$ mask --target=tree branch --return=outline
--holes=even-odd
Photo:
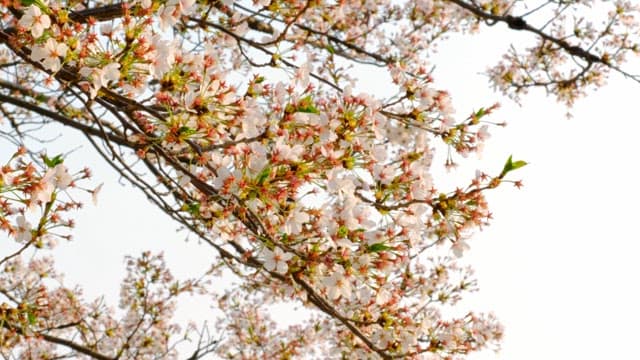
[[[534,27],[528,24],[523,17],[519,16],[505,15],[496,15],[486,12],[481,9],[462,0],[447,0],[470,12],[482,19],[491,21],[495,23],[500,22],[507,24],[509,28],[514,30],[530,32],[545,40],[549,41],[557,45],[571,55],[578,57],[590,63],[600,63],[605,65],[611,67],[609,63],[600,57],[589,52],[577,46],[571,45],[567,41],[553,37]]]
[[[38,106],[20,99],[2,94],[0,94],[0,102],[9,103],[13,105],[33,112],[56,121],[66,126],[72,127],[84,133],[94,136],[102,138],[106,137],[108,140],[120,145],[135,149],[136,145],[119,136],[109,133],[104,133],[98,129],[80,123],[72,120],[58,113]]]

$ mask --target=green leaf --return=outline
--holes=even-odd
[[[179,136],[188,136],[192,135],[196,133],[196,130],[191,128],[187,126],[183,126],[178,129]]]
[[[327,49],[329,53],[334,54],[335,54],[335,49],[332,45],[328,44],[326,47],[326,49]]]
[[[508,172],[518,169],[527,165],[527,162],[520,160],[514,162],[512,159],[512,155],[510,155],[507,161],[504,166],[502,171],[500,175],[501,178],[505,176]]]
[[[296,110],[299,112],[308,113],[318,114],[320,113],[318,109],[314,105],[312,97],[310,95],[301,99]]]
[[[52,158],[48,158],[47,155],[43,155],[43,160],[47,166],[47,167],[52,168],[59,164],[63,163],[64,160],[61,153]]]
[[[257,180],[257,184],[259,185],[263,185],[264,181],[270,176],[271,172],[271,168],[272,167],[268,166],[264,168],[260,174],[258,174]]]
[[[527,162],[521,160],[519,161],[513,162],[513,170],[515,170],[519,168],[523,167],[528,164],[527,163]]]
[[[348,236],[349,231],[347,227],[343,225],[339,227],[337,234],[339,238],[344,238]]]
[[[200,212],[200,203],[198,202],[192,202],[187,205],[189,213],[193,215],[198,215]]]
[[[27,315],[28,321],[30,325],[35,325],[37,321],[37,317],[30,311],[26,313],[28,314]]]
[[[390,247],[381,242],[379,243],[375,243],[367,247],[368,252],[378,253],[379,252],[389,250],[393,248],[391,247]]]
[[[41,0],[21,0],[21,2],[22,6],[27,7],[34,4],[42,10],[44,10],[48,9],[47,5]]]

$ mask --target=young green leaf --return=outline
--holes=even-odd
[[[527,165],[527,162],[520,160],[514,162],[512,159],[512,155],[510,155],[505,164],[501,173],[499,177],[502,178],[509,172],[518,169]]]
[[[52,168],[59,164],[63,163],[64,160],[61,153],[52,158],[47,157],[47,155],[43,155],[43,160],[47,166],[47,167]]]
[[[297,107],[297,112],[308,113],[319,114],[320,112],[314,105],[312,97],[310,95],[301,99]]]
[[[376,243],[368,246],[367,250],[369,251],[367,252],[371,252],[375,253],[392,249],[392,247],[390,247],[381,242],[382,243]]]
[[[27,318],[30,325],[35,325],[37,321],[37,317],[36,316],[33,312],[29,311],[27,313]]]
[[[344,238],[348,236],[349,232],[348,228],[345,226],[343,225],[339,227],[338,230],[337,234],[339,238]]]
[[[183,126],[179,128],[178,131],[179,136],[185,138],[194,134],[197,132],[196,130],[191,128],[187,126]]]
[[[270,166],[266,166],[258,176],[257,179],[257,184],[261,186],[268,177],[270,176],[271,172],[271,168]]]
[[[193,215],[198,215],[200,212],[200,203],[198,202],[190,202],[192,203],[188,203],[187,208],[188,206],[188,212]]]

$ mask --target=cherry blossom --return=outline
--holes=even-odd
[[[43,34],[44,30],[48,29],[51,25],[51,21],[48,15],[42,13],[41,9],[35,5],[30,5],[19,22],[19,25],[26,29],[29,29],[34,38],[40,38]]]
[[[30,222],[26,220],[26,219],[22,214],[16,218],[17,224],[16,242],[27,242],[31,241],[32,237],[32,226]]]
[[[219,358],[405,358],[452,359],[477,350],[498,347],[504,331],[494,316],[465,311],[461,316],[446,317],[443,311],[477,288],[471,270],[456,262],[475,242],[473,234],[489,224],[492,216],[485,194],[506,184],[522,185],[516,174],[527,163],[509,158],[502,169],[483,169],[468,179],[454,171],[459,162],[473,162],[492,133],[505,124],[494,122],[498,104],[474,104],[474,110],[453,107],[452,94],[434,82],[438,69],[431,56],[448,36],[483,31],[494,24],[532,38],[528,45],[515,44],[487,70],[492,87],[516,100],[532,89],[541,88],[569,107],[615,72],[637,82],[640,78],[626,71],[623,63],[638,51],[638,7],[629,1],[599,4],[600,23],[585,15],[592,1],[548,2],[533,8],[519,2],[450,0],[349,2],[144,0],[127,2],[4,2],[0,22],[0,89],[2,140],[24,144],[50,138],[60,124],[86,135],[89,147],[106,160],[124,182],[130,183],[203,245],[197,251],[211,251],[211,270],[196,279],[175,280],[161,256],[147,252],[127,259],[118,314],[100,301],[86,301],[76,288],[67,287],[42,249],[62,245],[72,236],[73,214],[87,197],[95,202],[102,185],[89,184],[90,170],[70,171],[62,156],[50,158],[22,147],[0,163],[0,230],[16,241],[0,258],[0,292],[8,299],[0,306],[2,347],[12,358],[71,357],[135,359],[177,358],[177,339],[196,339],[193,359],[215,352]],[[213,322],[222,339],[192,326],[180,333],[172,318],[178,295],[202,292],[223,314]],[[309,319],[280,330],[269,307],[282,304],[303,307]],[[358,89],[363,69],[368,76],[390,79],[383,89]],[[234,285],[221,290],[207,283],[234,276]],[[66,131],[59,141],[69,146]]]
[[[465,240],[465,239],[460,238],[453,244],[451,248],[456,257],[462,257],[464,252],[465,251],[470,249],[470,247],[468,244]]]
[[[53,193],[55,189],[55,186],[50,179],[43,178],[33,185],[33,188],[31,200],[32,207],[39,203],[42,204],[49,202]]]
[[[265,269],[269,271],[274,271],[280,274],[284,274],[288,271],[288,266],[287,261],[293,258],[293,254],[289,253],[285,253],[281,248],[275,247],[273,251],[266,248],[263,250],[264,264]]]
[[[92,201],[92,203],[95,205],[93,206],[97,206],[98,202],[99,194],[101,191],[104,185],[104,183],[100,183],[95,189],[91,191]]]
[[[67,168],[63,164],[59,164],[52,168],[53,169],[48,170],[43,179],[44,182],[48,182],[56,188],[64,190],[71,184],[73,180],[72,176],[68,173]]]
[[[296,208],[289,217],[285,225],[285,231],[293,235],[301,234],[303,228],[303,224],[311,220],[308,214]]]
[[[60,58],[65,56],[68,49],[67,45],[63,43],[58,43],[53,38],[49,38],[43,45],[38,45],[34,47],[31,53],[31,59],[33,60],[42,62],[42,63],[45,68],[54,72],[58,71],[61,67],[61,62]]]
[[[326,288],[329,299],[335,300],[341,297],[343,297],[349,300],[352,294],[352,289],[351,278],[345,275],[343,268],[338,266],[333,270],[329,273],[331,274],[324,278],[324,284]]]
[[[118,81],[120,77],[120,73],[119,69],[121,65],[118,63],[110,63],[101,68],[84,67],[80,69],[79,73],[90,81],[91,85],[90,93],[92,98],[96,97],[98,92],[103,86],[107,86],[110,82],[114,81]]]

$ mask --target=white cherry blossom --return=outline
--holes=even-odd
[[[22,17],[19,22],[20,26],[26,29],[30,29],[30,31],[34,38],[40,38],[43,34],[44,30],[48,29],[51,25],[50,19],[48,15],[42,13],[41,9],[35,5],[30,5],[27,9]]]
[[[343,297],[348,300],[351,298],[352,292],[352,285],[351,281],[352,277],[345,274],[344,269],[340,266],[336,266],[330,273],[330,275],[326,276],[323,281],[330,299],[335,300],[341,297]]]
[[[274,271],[280,274],[284,274],[288,271],[288,266],[287,262],[293,257],[293,254],[284,252],[283,250],[276,246],[273,251],[266,248],[263,251],[264,267],[269,271]]]
[[[296,208],[289,216],[285,225],[285,230],[288,234],[295,235],[299,234],[302,230],[304,223],[308,222],[310,218],[307,213],[300,209]]]
[[[28,242],[32,240],[32,226],[30,222],[26,220],[26,219],[23,215],[19,215],[16,219],[17,229],[15,237],[17,242],[24,243]]]
[[[56,42],[53,38],[49,38],[43,45],[34,46],[30,56],[32,60],[42,62],[42,65],[47,69],[56,72],[61,68],[61,62],[60,58],[66,56],[68,49],[67,44]]]
[[[69,174],[67,168],[62,164],[58,164],[53,168],[47,171],[47,172],[42,180],[51,184],[55,187],[61,190],[65,190],[73,181],[73,177]]]

